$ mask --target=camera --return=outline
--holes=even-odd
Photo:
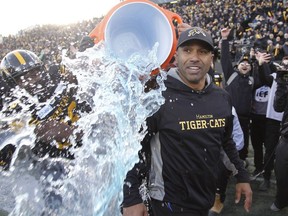
[[[276,67],[277,71],[276,82],[279,83],[288,85],[288,64],[280,64],[273,62],[273,63]]]

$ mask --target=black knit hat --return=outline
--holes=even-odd
[[[238,66],[241,62],[246,61],[250,64],[251,64],[251,60],[250,60],[249,56],[245,55],[243,55],[238,62],[237,64]]]
[[[202,41],[206,43],[209,47],[211,51],[215,51],[214,50],[213,40],[211,36],[208,32],[203,29],[199,27],[193,27],[181,33],[178,40],[177,49],[185,43],[189,41],[196,40]]]

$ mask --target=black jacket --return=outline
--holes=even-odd
[[[74,126],[84,111],[86,113],[91,111],[90,106],[85,101],[81,102],[76,98],[77,88],[73,86],[70,86],[71,82],[70,80],[66,80],[66,77],[60,75],[59,72],[58,67],[54,67],[50,70],[46,72],[54,79],[52,91],[54,92],[51,97],[40,102],[39,97],[37,103],[35,100],[35,96],[23,96],[14,101],[11,102],[7,109],[2,111],[5,116],[13,118],[20,115],[21,112],[23,116],[32,116],[29,120],[29,125],[36,125],[43,121],[53,120],[64,123],[70,126]],[[74,155],[69,151],[72,146],[70,142],[60,142],[55,145],[55,143],[50,143],[39,141],[38,137],[35,138],[35,144],[32,149],[32,152],[41,157],[42,157],[48,154],[51,157],[63,157],[73,159]],[[48,93],[40,93],[43,98],[47,96]],[[74,147],[78,147],[82,145],[80,141]],[[18,89],[14,89],[15,93]],[[17,144],[12,143],[17,147]],[[13,95],[14,91],[10,93]]]
[[[211,77],[207,75],[207,87],[202,91],[196,92],[182,82],[176,72],[170,70],[165,84],[167,89],[163,94],[165,102],[155,114],[147,119],[147,134],[142,143],[142,148],[139,153],[140,161],[127,174],[124,185],[124,195],[123,208],[143,202],[138,188],[147,180],[150,195],[152,198],[177,204],[185,208],[196,209],[198,210],[203,209],[207,210],[213,205],[216,188],[217,167],[220,160],[220,150],[221,144],[232,162],[234,162],[239,172],[237,178],[239,182],[249,182],[249,177],[239,157],[233,141],[231,135],[233,127],[232,112],[232,107],[230,97],[226,91],[218,87],[211,82]]]
[[[229,47],[229,42],[228,40],[224,40],[222,41],[221,50],[221,64],[223,71],[224,77],[226,81],[227,82],[230,76],[235,72],[239,73],[238,74],[229,85],[225,88],[231,96],[232,100],[232,105],[234,106],[238,116],[247,117],[249,117],[251,110],[252,103],[253,89],[254,89],[261,86],[258,86],[258,84],[255,88],[255,83],[254,84],[252,83],[250,77],[249,79],[250,74],[240,74],[239,71],[238,71],[233,68],[232,61],[230,56]],[[254,83],[257,79],[253,79]]]

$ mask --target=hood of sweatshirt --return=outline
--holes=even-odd
[[[195,90],[190,87],[187,85],[185,83],[181,78],[179,75],[178,68],[172,68],[168,71],[167,76],[168,74],[167,78],[166,83],[165,81],[166,86],[172,89],[178,90],[192,92],[190,91],[200,94],[202,94],[209,90],[212,83],[212,78],[207,72],[206,77],[205,86],[203,90]]]

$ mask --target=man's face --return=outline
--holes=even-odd
[[[274,39],[274,35],[273,34],[269,34],[269,38],[272,39]]]
[[[198,41],[191,41],[179,47],[175,55],[176,63],[178,67],[179,74],[183,81],[189,86],[195,90],[202,90],[205,85],[205,77],[207,72],[208,72],[213,61],[213,55],[205,43]]]
[[[283,66],[288,67],[288,59],[284,59],[283,61],[282,59],[282,65],[285,65]]]
[[[246,74],[250,72],[251,70],[251,66],[249,62],[247,61],[242,61],[240,64],[239,62],[238,69],[241,74]]]

